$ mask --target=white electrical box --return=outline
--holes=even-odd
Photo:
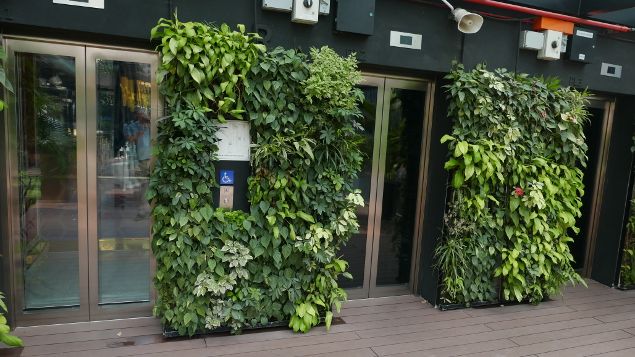
[[[330,12],[330,0],[319,0],[319,14],[322,15],[328,15]]]
[[[548,30],[543,31],[544,38],[543,47],[539,50],[537,58],[545,60],[559,60],[560,56],[563,38],[563,33],[558,31]]]
[[[104,9],[104,0],[53,0],[54,5],[55,4],[60,4],[76,6],[85,7],[91,8]]]
[[[520,49],[537,50],[541,50],[543,46],[544,40],[544,36],[542,33],[533,31],[522,31],[520,37]]]
[[[307,24],[314,24],[318,22],[320,2],[319,0],[293,0],[292,19],[293,22]]]
[[[409,33],[394,31],[390,31],[390,46],[420,50],[422,43],[422,35],[420,34]]]
[[[291,12],[292,10],[293,4],[293,0],[263,0],[262,3],[262,8],[266,10],[278,11],[283,12]]]

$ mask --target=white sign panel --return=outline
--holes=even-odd
[[[219,139],[218,146],[218,159],[222,161],[250,161],[250,127],[249,122],[240,120],[231,120],[224,123],[219,124],[219,129],[216,134],[217,138]]]
[[[53,0],[54,5],[55,4],[60,4],[76,6],[85,7],[91,8],[104,9],[104,4],[105,0]]]

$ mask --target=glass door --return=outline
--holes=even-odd
[[[366,159],[357,183],[362,192],[366,205],[359,210],[360,230],[342,250],[342,254],[349,262],[353,280],[342,281],[342,286],[349,289],[349,298],[359,298],[406,294],[412,291],[413,257],[418,243],[417,234],[421,216],[424,159],[424,146],[428,119],[426,108],[430,100],[430,82],[371,76],[367,76],[360,87],[366,96],[361,106],[363,115],[362,124],[366,138],[363,148]]]
[[[152,263],[150,245],[150,207],[145,198],[145,193],[148,187],[152,139],[155,135],[158,110],[158,92],[156,86],[157,54],[134,52],[89,47],[86,51],[87,80],[88,158],[88,249],[90,265],[90,287],[91,319],[123,317],[146,313],[151,310],[152,293],[151,284]]]
[[[158,60],[156,54],[10,39],[5,43],[9,53],[7,67],[16,92],[10,99],[5,130],[9,151],[7,162],[11,186],[8,193],[13,267],[12,282],[18,325],[95,320],[99,319],[150,315],[152,296],[151,282],[152,262],[150,251],[150,209],[145,199],[151,155],[151,143],[159,110],[155,74]]]
[[[8,167],[11,188],[8,195],[12,244],[12,259],[15,275],[12,283],[16,304],[18,322],[43,323],[60,319],[85,320],[89,317],[88,300],[88,272],[84,267],[88,265],[86,228],[86,128],[84,87],[85,83],[84,51],[82,47],[34,42],[9,40],[7,44],[8,54],[7,70],[15,86],[15,95],[7,98],[9,102],[5,134],[9,144]]]

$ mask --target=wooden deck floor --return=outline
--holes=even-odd
[[[0,350],[0,356],[86,356],[90,357],[115,356],[286,356],[342,356],[346,357],[403,356],[452,356],[459,355],[482,356],[586,356],[591,355],[635,357],[635,291],[624,292],[609,288],[594,282],[589,282],[589,288],[575,287],[566,289],[564,296],[537,306],[521,305],[492,308],[470,309],[441,312],[415,296],[406,296],[352,301],[348,302],[340,315],[345,323],[333,326],[328,334],[321,326],[304,335],[299,335],[283,329],[262,331],[235,336],[220,335],[190,339],[163,339],[158,321],[146,318],[23,328],[16,331],[24,340],[27,347],[20,350]]]

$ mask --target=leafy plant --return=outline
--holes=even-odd
[[[246,327],[289,319],[293,330],[305,332],[324,319],[328,328],[346,295],[337,283],[339,275],[349,276],[346,262],[338,257],[339,249],[358,228],[355,211],[364,201],[352,185],[362,163],[357,104],[362,97],[355,86],[359,78],[354,57],[342,58],[327,48],[311,51],[311,58],[295,51],[277,48],[267,53],[256,35],[245,33],[243,25],[233,32],[225,24],[218,28],[205,24],[180,22],[176,19],[160,21],[152,35],[161,40],[158,50],[164,55],[158,76],[171,113],[160,122],[155,165],[147,197],[153,202],[153,249],[157,262],[156,284],[158,296],[155,312],[166,325],[184,335],[227,325],[236,333]],[[248,180],[249,212],[217,210],[211,200],[211,190],[216,187],[214,162],[218,148],[215,135],[219,124],[229,118],[250,120],[253,145],[251,175]],[[339,97],[323,96],[325,88],[338,91]]]
[[[631,287],[635,285],[635,209],[633,208],[635,205],[635,200],[631,200],[631,209],[626,228],[626,234],[620,269],[620,285],[623,287]]]
[[[587,120],[586,94],[567,88],[560,88],[557,81],[514,74],[501,69],[491,73],[481,65],[469,73],[459,65],[446,77],[453,82],[446,87],[450,102],[448,116],[454,120],[452,134],[441,139],[449,145],[450,157],[444,167],[451,172],[452,193],[449,205],[457,217],[446,221],[443,240],[437,249],[437,261],[444,278],[443,295],[448,301],[468,303],[482,299],[495,299],[496,278],[501,278],[501,297],[506,300],[539,302],[545,297],[556,293],[566,281],[585,283],[571,266],[573,258],[569,250],[572,233],[577,233],[576,220],[581,215],[582,171],[577,167],[586,165],[586,146],[583,127]],[[459,223],[465,220],[474,222],[474,228],[462,235],[460,244],[456,242]]]

